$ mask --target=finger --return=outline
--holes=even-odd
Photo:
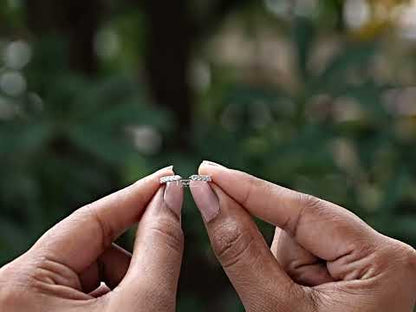
[[[130,264],[131,258],[131,254],[127,251],[113,243],[110,247],[105,250],[103,254],[99,256],[97,260],[84,271],[80,275],[82,289],[86,294],[98,288],[103,281],[109,289],[114,289],[121,281],[124,277]]]
[[[110,292],[111,290],[105,283],[101,283],[96,289],[89,293],[89,295],[95,298],[101,297],[102,296]]]
[[[111,245],[112,241],[133,224],[138,221],[144,209],[159,187],[159,178],[163,176],[173,174],[172,167],[167,167],[156,172],[117,192],[79,209],[67,218],[56,225],[41,237],[39,241],[35,244],[31,252],[40,253],[43,257],[67,266],[79,273],[86,269],[107,247]]]
[[[314,286],[329,282],[333,282],[334,280],[330,275],[326,266],[326,263],[303,248],[289,235],[284,231],[276,227],[275,237],[274,237],[271,250],[280,264],[290,277],[298,284],[306,286]]]
[[[240,205],[227,195],[217,185],[193,181],[191,185],[191,191],[194,199],[203,217],[214,252],[240,297],[246,309],[250,311],[269,311],[273,305],[277,304],[282,307],[282,311],[290,311],[288,303],[293,300],[293,296],[300,295],[302,290],[294,284],[275,259],[269,249],[264,239],[250,216]],[[272,302],[264,300],[264,298],[273,298]]]
[[[184,244],[180,213],[183,201],[183,190],[180,184],[171,182],[157,192],[148,206],[138,226],[132,261],[126,277],[120,285],[122,292],[123,300],[134,306],[137,310],[143,309],[147,311],[166,311],[166,307],[175,307],[177,287],[180,271]]]
[[[362,237],[366,236],[368,244],[374,236],[376,232],[355,215],[339,206],[311,196],[287,189],[236,170],[228,169],[222,166],[208,162],[203,162],[199,169],[200,174],[212,176],[213,181],[217,184],[230,196],[252,214],[283,229],[293,237],[303,247],[320,258],[330,261],[335,260],[345,255],[350,255],[355,250],[362,249]]]

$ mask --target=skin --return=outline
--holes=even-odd
[[[177,286],[183,251],[183,236],[178,213],[182,204],[183,193],[181,188],[170,188],[169,195],[165,186],[160,187],[159,177],[174,174],[170,166],[155,173],[122,190],[81,208],[46,232],[29,251],[0,269],[0,311],[16,312],[67,311],[124,311],[175,311]],[[112,243],[123,231],[139,221],[133,255]],[[106,283],[100,285],[101,280]]]
[[[352,213],[334,204],[272,184],[239,171],[229,169],[217,164],[204,161],[198,173],[212,176],[213,182],[209,184],[201,182],[190,189],[201,212],[214,251],[248,312],[277,312],[290,311],[339,312],[411,312],[416,300],[416,252],[412,247],[376,232]],[[0,269],[0,311],[74,311],[175,311],[177,286],[183,251],[183,237],[180,221],[183,192],[181,188],[170,185],[160,187],[159,177],[173,174],[172,168],[165,168],[114,194],[81,208],[45,233],[28,252]],[[139,222],[133,255],[112,243],[124,230]],[[256,216],[276,226],[276,235],[270,249],[253,221],[251,216]]]
[[[211,176],[213,181],[209,186],[191,188],[195,201],[202,213],[214,252],[240,297],[247,311],[254,312],[312,311],[327,312],[412,312],[416,298],[416,251],[408,245],[378,233],[355,215],[343,208],[332,203],[287,189],[236,170],[232,170],[211,162],[203,162],[198,170],[200,174]],[[252,215],[276,226],[276,235],[270,249],[253,221]]]

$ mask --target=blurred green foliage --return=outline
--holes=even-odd
[[[189,47],[209,71],[208,86],[194,90],[187,146],[174,146],[164,143],[178,135],[179,123],[177,107],[168,103],[158,103],[151,97],[153,86],[146,81],[146,38],[153,35],[146,25],[150,13],[138,5],[131,8],[131,3],[113,4],[95,33],[103,42],[95,42],[99,66],[93,75],[72,69],[68,37],[60,32],[31,35],[25,18],[29,13],[24,2],[2,1],[0,7],[2,39],[0,46],[3,55],[13,40],[27,40],[31,49],[31,62],[20,68],[11,68],[5,56],[0,71],[0,188],[0,264],[6,263],[28,248],[45,230],[78,207],[116,190],[161,166],[173,164],[180,175],[193,174],[201,160],[208,159],[241,169],[274,182],[333,201],[353,211],[381,232],[416,245],[416,143],[416,123],[414,115],[402,114],[385,103],[388,94],[399,94],[411,87],[398,80],[381,79],[371,71],[375,59],[386,50],[386,43],[382,36],[358,40],[350,37],[339,19],[341,6],[338,1],[323,1],[316,16],[300,16],[295,14],[288,19],[273,16],[260,4],[254,1],[224,6],[227,10],[222,19],[207,19],[216,25],[211,34],[201,33]],[[243,311],[236,296],[213,256],[199,215],[188,194],[184,211],[184,227],[187,242],[178,311]],[[237,20],[247,39],[256,40],[257,21],[291,46],[294,65],[290,74],[297,83],[277,83],[257,76],[259,71],[247,71],[240,66],[216,61],[217,56],[210,45],[197,40],[221,34],[229,19]],[[328,61],[322,62],[320,70],[312,70],[313,51],[322,44],[323,35],[338,38],[339,48]],[[17,73],[25,79],[25,91],[16,94],[8,92],[4,73]],[[258,221],[268,240],[273,235],[273,228]],[[120,243],[128,247],[132,239],[131,233],[123,237]],[[387,65],[399,71],[404,68],[392,62]],[[166,69],[160,67],[159,75],[163,76]],[[201,8],[210,6],[199,0]]]

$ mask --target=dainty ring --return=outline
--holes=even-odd
[[[212,180],[210,176],[198,175],[193,175],[186,179],[181,179],[180,182],[181,183],[183,187],[190,187],[191,185],[191,181],[207,182],[211,182]]]
[[[170,175],[172,176],[165,176],[160,178],[160,184],[164,184],[170,182],[175,182],[183,180],[181,179],[183,178],[179,175],[172,175],[174,176]]]
[[[185,179],[178,175],[174,175],[172,176],[165,176],[160,178],[160,184],[165,184],[171,182],[175,182],[180,183],[183,187],[187,187],[189,186],[191,181],[196,181],[209,182],[213,181],[211,177],[206,175],[192,175],[187,179]]]
[[[211,176],[203,175],[193,175],[189,177],[189,180],[196,181],[198,181],[211,182],[212,180]]]

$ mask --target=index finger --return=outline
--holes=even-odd
[[[57,224],[42,236],[29,252],[34,252],[40,254],[45,258],[50,261],[64,265],[79,273],[89,266],[116,238],[128,228],[138,221],[148,203],[160,186],[159,177],[173,174],[172,166],[160,170],[150,175],[119,191],[81,208],[76,211],[68,217]]]
[[[214,182],[252,214],[287,231],[300,245],[320,258],[331,261],[361,248],[357,248],[358,243],[362,248],[363,237],[370,238],[374,236],[376,232],[363,221],[354,214],[339,206],[329,202],[276,185],[272,183],[255,177],[241,171],[233,170],[211,162],[203,162],[199,169],[199,174],[210,175]],[[367,242],[373,241],[368,238]]]

